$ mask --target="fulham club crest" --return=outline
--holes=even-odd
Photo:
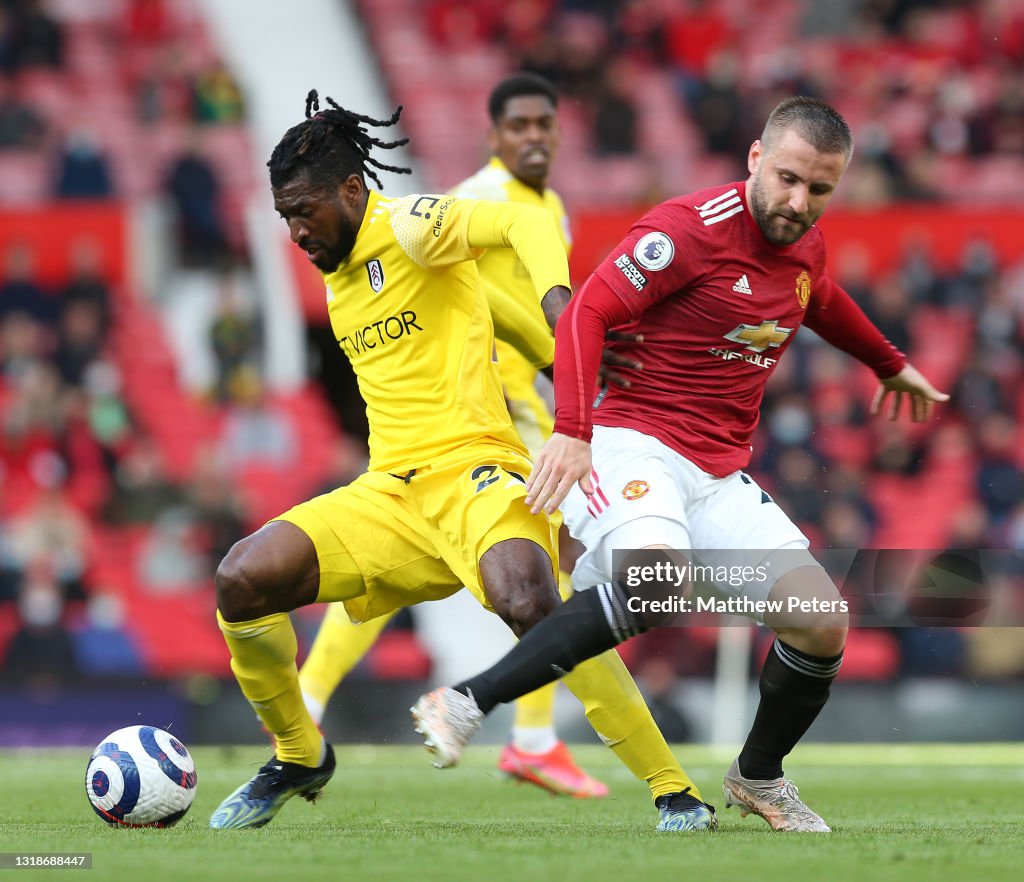
[[[371,259],[366,264],[366,268],[368,275],[370,286],[375,293],[379,293],[383,288],[385,281],[384,272],[380,260],[376,259]]]

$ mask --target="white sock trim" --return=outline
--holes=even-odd
[[[555,748],[559,742],[554,727],[512,727],[512,742],[515,748],[522,752],[536,755],[546,753]]]

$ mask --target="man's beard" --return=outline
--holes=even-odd
[[[751,212],[761,232],[770,243],[777,246],[786,246],[794,244],[807,232],[813,222],[806,222],[802,219],[794,220],[783,215],[769,211],[760,186],[759,175],[755,175],[751,183],[748,194]],[[779,217],[783,217],[799,225],[799,229],[795,231],[795,235],[791,232],[780,232],[773,229],[772,222]]]
[[[325,247],[315,265],[322,273],[333,273],[338,267],[351,253],[355,244],[356,232],[346,227],[339,231],[338,238],[330,250]]]

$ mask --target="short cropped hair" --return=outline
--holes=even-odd
[[[832,107],[819,99],[803,96],[796,96],[784,100],[770,113],[760,139],[766,150],[770,149],[784,130],[792,129],[818,151],[825,153],[842,153],[849,161],[854,149],[852,133],[846,120]]]
[[[488,99],[488,110],[492,123],[497,125],[506,110],[507,102],[512,98],[528,96],[539,96],[547,98],[554,108],[558,105],[558,95],[553,85],[546,79],[540,75],[529,72],[519,72],[504,79],[495,86]]]

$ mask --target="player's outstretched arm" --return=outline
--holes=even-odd
[[[470,212],[465,229],[466,241],[471,248],[511,247],[530,276],[549,327],[553,329],[570,296],[568,263],[566,253],[553,217],[548,210],[520,203],[479,201],[469,204]]]
[[[890,420],[897,420],[905,396],[909,396],[912,420],[916,422],[925,422],[930,418],[935,404],[948,401],[950,396],[937,390],[924,376],[907,362],[900,372],[893,376],[882,380],[871,404],[870,413],[873,415],[886,412]]]
[[[524,500],[534,514],[544,510],[550,514],[557,509],[575,483],[579,483],[581,490],[589,496],[594,491],[591,481],[592,463],[590,442],[555,432],[548,440],[538,454],[533,470],[527,482],[527,495]]]

